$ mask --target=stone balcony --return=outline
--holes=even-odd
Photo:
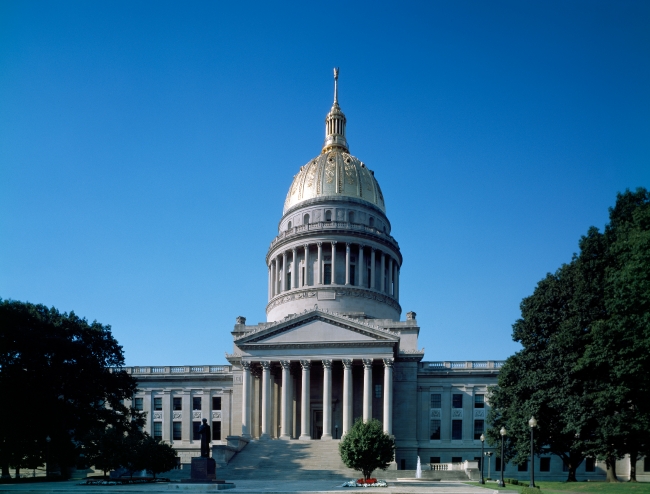
[[[194,375],[227,374],[232,373],[232,365],[200,365],[198,366],[150,366],[128,367],[122,368],[129,374],[136,375]]]

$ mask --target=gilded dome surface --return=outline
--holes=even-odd
[[[304,201],[316,198],[343,198],[348,197],[362,200],[375,206],[386,213],[383,195],[373,172],[362,162],[339,147],[333,147],[310,161],[295,175],[285,201],[283,213]]]

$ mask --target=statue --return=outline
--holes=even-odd
[[[209,446],[210,440],[210,427],[207,423],[207,419],[203,418],[202,422],[204,423],[199,427],[198,432],[201,437],[201,458],[209,458],[210,456]]]

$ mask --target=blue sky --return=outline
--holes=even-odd
[[[225,363],[224,352],[232,350],[230,333],[237,315],[246,316],[249,323],[264,321],[267,290],[266,251],[276,232],[288,186],[298,169],[321,151],[325,116],[332,102],[332,66],[341,67],[339,102],[346,115],[350,151],[370,166],[383,188],[388,214],[404,257],[400,293],[403,311],[417,311],[426,360],[504,359],[518,349],[510,334],[522,298],[532,293],[539,279],[571,259],[579,239],[592,224],[602,229],[617,192],[650,184],[650,3],[618,1],[296,2],[37,2],[5,0],[0,7],[0,297],[45,304],[111,325],[130,366]]]

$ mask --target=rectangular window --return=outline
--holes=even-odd
[[[644,459],[644,466],[643,471],[646,472],[650,472],[650,456],[646,456]]]
[[[550,462],[551,458],[547,457],[542,457],[544,458],[540,458],[540,472],[550,472]]]
[[[475,398],[474,403],[474,408],[484,408],[484,403],[485,405],[484,399],[484,395],[482,394],[478,394],[473,398]]]
[[[451,463],[462,463],[463,460],[462,457],[452,457]]]
[[[174,440],[182,440],[182,426],[181,422],[173,422],[173,426],[172,433],[173,433],[172,438]]]
[[[586,458],[585,461],[585,471],[588,472],[595,472],[595,459],[593,458]]]
[[[440,464],[441,462],[441,457],[430,457],[430,463],[433,464]]]
[[[324,284],[328,285],[332,283],[332,277],[331,264],[324,264]]]
[[[521,472],[527,472],[528,470],[528,461],[526,460],[525,462],[519,465],[518,466],[518,471]]]
[[[501,468],[501,458],[497,457],[496,459],[495,457],[495,471],[500,472]]]
[[[212,440],[221,440],[221,422],[216,421],[218,422],[212,422]]]
[[[153,422],[153,435],[154,439],[162,440],[162,422]]]
[[[181,411],[182,409],[182,398],[178,397],[174,397],[173,400],[173,410],[176,411]]]
[[[212,396],[212,410],[221,410],[221,397]]]
[[[476,440],[480,440],[480,436],[483,434],[484,430],[484,420],[474,420],[474,439]]]
[[[482,458],[480,457],[474,457],[474,460],[477,461],[478,465],[478,469],[480,470],[481,468],[481,464]]]
[[[568,472],[569,470],[569,468],[567,464],[563,461],[562,466],[562,471],[564,472]]]
[[[201,425],[201,422],[194,421],[193,423],[192,421],[192,437],[194,441],[198,441],[202,438],[201,437],[199,433],[199,429]]]
[[[143,398],[135,398],[133,404],[134,409],[137,411],[143,411]]]
[[[452,420],[452,440],[462,440],[462,420]]]
[[[375,398],[381,398],[382,396],[382,386],[381,384],[377,384],[374,388],[375,388]]]
[[[441,394],[431,394],[431,403],[430,407],[433,408],[441,408]]]
[[[155,397],[154,400],[154,410],[157,411],[162,411],[162,398],[160,397]]]
[[[433,440],[440,440],[441,438],[440,431],[441,425],[441,421],[437,419],[435,419],[430,421],[430,439]]]
[[[201,409],[201,403],[202,401],[201,397],[193,397],[192,400],[192,409],[196,411],[200,411]]]
[[[453,394],[452,397],[452,408],[462,408],[462,401],[463,395],[461,394]]]

